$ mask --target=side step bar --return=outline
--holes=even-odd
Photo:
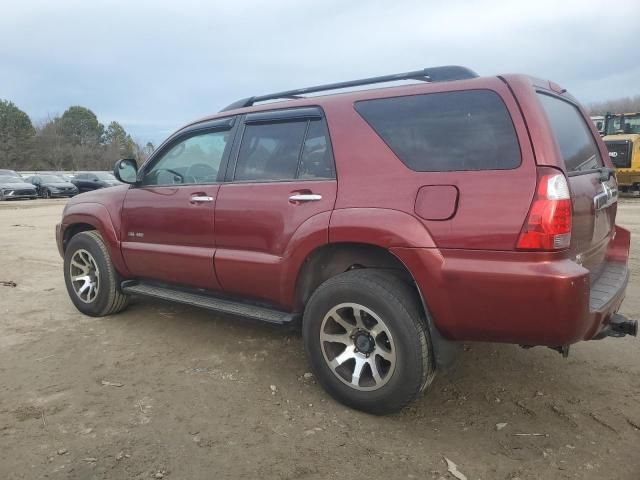
[[[121,288],[124,293],[151,297],[198,307],[224,314],[243,317],[280,325],[289,324],[298,319],[298,315],[277,310],[262,306],[244,303],[218,297],[197,291],[188,291],[136,281],[126,281],[122,283]]]

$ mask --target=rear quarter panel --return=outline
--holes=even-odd
[[[350,102],[340,101],[339,97],[325,99],[322,105],[326,112],[335,155],[339,185],[335,216],[339,215],[339,210],[365,207],[395,210],[412,216],[427,229],[436,246],[442,248],[463,248],[497,250],[513,250],[531,202],[535,188],[535,159],[524,121],[514,97],[503,81],[494,77],[436,84],[412,85],[402,89],[382,90],[350,94]],[[522,161],[520,167],[510,170],[459,171],[445,172],[415,172],[402,163],[386,144],[356,111],[354,105],[359,100],[454,91],[469,89],[486,89],[497,93],[505,103],[513,121],[520,146]],[[451,220],[423,220],[414,213],[417,193],[425,185],[453,185],[459,192],[457,211]]]

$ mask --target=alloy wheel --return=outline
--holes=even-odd
[[[75,293],[80,300],[86,303],[92,303],[96,298],[98,294],[100,286],[98,266],[93,256],[86,250],[80,249],[73,253],[69,267],[69,272],[72,286]]]
[[[320,340],[323,356],[332,373],[345,384],[357,390],[366,391],[377,390],[386,384],[392,376],[396,366],[396,349],[390,330],[381,318],[369,308],[356,303],[342,303],[331,309],[323,319],[320,330]]]

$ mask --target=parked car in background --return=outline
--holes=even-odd
[[[41,198],[64,197],[71,197],[79,193],[78,188],[73,183],[66,181],[60,177],[50,174],[40,174],[26,177],[24,181],[35,186],[38,194]]]
[[[54,175],[63,179],[64,181],[69,182],[73,179],[73,175],[70,175],[64,172],[56,171],[43,171],[37,173],[38,175],[43,174],[47,174]]]
[[[13,170],[4,169],[0,169],[0,176],[8,176],[17,178],[21,178],[21,175],[15,171]]]
[[[36,189],[33,185],[24,181],[21,177],[13,175],[0,174],[0,201],[15,199],[34,199],[38,197]]]
[[[139,167],[131,158],[118,161],[114,173],[127,184],[71,199],[56,232],[68,294],[76,307],[86,315],[101,316],[123,311],[131,295],[143,295],[280,324],[302,320],[302,333],[312,372],[327,391],[344,404],[376,414],[398,411],[428,387],[437,371],[444,371],[464,342],[502,342],[525,346],[547,346],[567,356],[571,345],[581,341],[637,334],[637,322],[618,313],[628,284],[630,232],[616,225],[617,183],[604,141],[575,98],[555,83],[523,75],[481,77],[464,67],[441,67],[241,99],[213,116],[191,123],[175,133]],[[422,80],[416,84],[304,98],[304,94],[399,80]],[[287,101],[258,104],[285,97]]]
[[[123,184],[116,179],[112,173],[108,172],[82,172],[75,175],[71,180],[71,181],[78,189],[80,193],[99,189]]]

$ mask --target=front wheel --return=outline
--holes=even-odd
[[[96,231],[86,231],[77,234],[71,238],[65,251],[64,262],[64,276],[68,293],[72,301],[78,310],[87,315],[99,317],[117,313],[124,309],[128,304],[128,296],[120,291],[120,278],[113,266],[106,246],[100,234]]]
[[[42,196],[44,199],[48,199],[51,198],[51,194],[49,190],[48,189],[44,189],[43,194],[42,192]]]
[[[303,322],[303,335],[312,370],[320,383],[334,398],[348,406],[374,414],[385,414],[398,411],[416,398],[426,385],[434,368],[430,350],[430,344],[422,307],[414,289],[395,276],[375,270],[361,269],[341,274],[326,281],[313,294],[306,307]]]

